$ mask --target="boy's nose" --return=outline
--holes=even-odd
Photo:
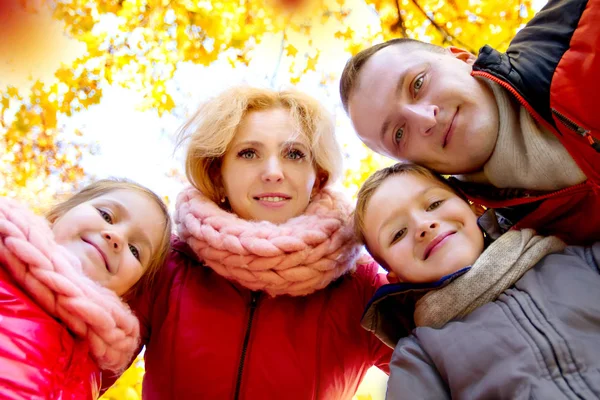
[[[418,239],[422,239],[426,238],[430,236],[436,231],[439,226],[438,222],[432,221],[423,221],[420,225],[418,230],[417,231]]]

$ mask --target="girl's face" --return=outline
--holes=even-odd
[[[288,110],[279,108],[269,110],[249,112],[243,119],[234,138],[222,160],[221,173],[223,188],[232,209],[238,216],[247,220],[264,220],[276,223],[281,223],[304,212],[309,203],[312,191],[315,190],[316,174],[308,141],[303,134],[298,133]]]
[[[124,294],[139,280],[158,249],[165,226],[164,217],[159,206],[147,196],[134,190],[125,190],[121,189],[110,192],[80,204],[68,211],[56,220],[52,227],[56,241],[68,249],[81,261],[84,273],[93,280],[120,295]]]
[[[416,283],[434,282],[445,276],[472,264],[479,257],[483,250],[483,235],[477,224],[477,218],[468,204],[440,182],[417,174],[404,173],[388,177],[373,194],[367,205],[365,213],[365,236],[368,247],[378,259],[382,260],[389,268],[391,281],[397,278],[402,281]]]

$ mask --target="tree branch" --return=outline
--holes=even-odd
[[[400,29],[401,32],[403,37],[408,37],[405,25],[404,20],[401,14],[401,10],[399,2],[401,0],[396,0],[395,2],[397,10],[398,19],[396,23],[391,27],[393,31],[397,31],[395,30]]]
[[[454,42],[472,53],[475,53],[475,50],[473,49],[467,44],[463,42],[459,39],[450,34],[444,27],[440,25],[431,17],[427,13],[420,5],[416,0],[411,0],[412,2],[419,10],[430,22],[434,27],[443,37],[444,43],[450,43]]]

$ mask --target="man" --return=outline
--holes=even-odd
[[[340,84],[342,102],[360,138],[373,150],[390,157],[422,164],[442,174],[453,175],[452,181],[474,202],[498,209],[508,225],[533,228],[542,234],[555,234],[570,243],[590,243],[600,240],[600,114],[596,97],[600,90],[600,57],[595,54],[600,35],[600,0],[551,0],[515,37],[505,54],[484,45],[477,57],[464,50],[451,47],[447,49],[410,39],[397,39],[368,48],[352,58],[345,67]]]

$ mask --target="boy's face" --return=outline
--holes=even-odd
[[[495,146],[498,132],[498,108],[491,89],[482,81],[470,75],[475,56],[463,50],[452,48],[443,54],[408,45],[396,46],[392,45],[377,52],[367,61],[360,72],[357,86],[349,99],[348,112],[358,135],[367,146],[378,153],[400,160],[407,160],[425,166],[442,174],[459,174],[479,170],[489,158]]]
[[[373,255],[387,266],[390,271],[390,282],[396,278],[401,281],[416,283],[432,282],[472,264],[483,251],[483,235],[477,224],[477,218],[468,204],[441,183],[429,178],[414,173],[402,173],[387,178],[375,192],[368,202],[365,212],[366,225],[364,235],[368,246]]]

